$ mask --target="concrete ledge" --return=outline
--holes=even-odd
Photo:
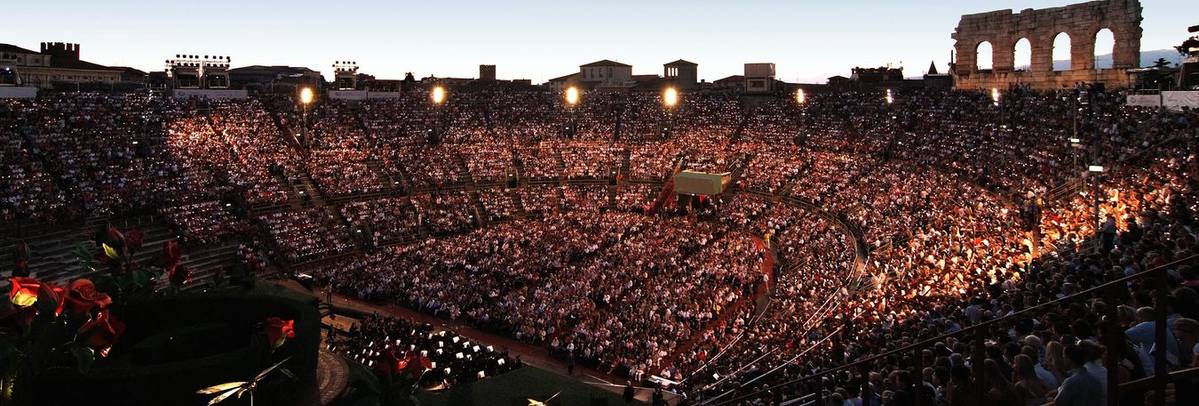
[[[0,99],[23,99],[36,98],[39,89],[35,87],[9,87],[5,86],[0,88]]]
[[[171,96],[178,98],[183,98],[196,97],[214,99],[244,99],[248,97],[247,90],[223,89],[174,89]]]

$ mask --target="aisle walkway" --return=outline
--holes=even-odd
[[[748,305],[755,307],[755,315],[762,310],[768,300],[768,293],[773,286],[774,282],[771,271],[776,263],[775,253],[761,237],[753,236],[756,250],[762,252],[764,258],[759,268],[765,277],[765,282],[758,286],[752,296],[740,298],[730,306],[722,311],[716,318],[705,325],[703,331],[695,334],[679,345],[671,355],[670,359],[675,360],[689,353],[697,343],[698,338],[710,331],[721,328],[735,315],[739,313],[741,308]]]

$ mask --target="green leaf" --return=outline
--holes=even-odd
[[[84,245],[84,243],[80,242],[76,246],[72,253],[81,260],[91,260],[94,258],[91,252]]]
[[[132,272],[131,272],[133,284],[139,288],[144,288],[149,285],[150,277],[149,273],[143,270],[137,270]]]
[[[92,252],[85,247],[83,243],[79,243],[73,251],[73,255],[78,259],[83,266],[92,271],[95,271],[97,267],[97,263]]]

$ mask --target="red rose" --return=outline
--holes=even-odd
[[[51,284],[43,284],[39,292],[39,301],[44,300],[49,300],[56,304],[54,313],[56,317],[61,314],[64,309],[65,303],[65,289]]]
[[[97,291],[93,283],[87,279],[79,279],[72,282],[66,296],[66,304],[72,314],[78,315],[86,313],[97,308],[104,311],[113,301],[107,294]]]
[[[103,357],[107,356],[112,346],[116,344],[125,331],[125,324],[112,316],[108,310],[103,310],[97,314],[94,318],[79,328],[78,333],[78,338],[87,346]]]
[[[26,308],[43,301],[43,305],[49,306],[53,306],[55,315],[61,314],[65,303],[64,298],[64,289],[50,284],[46,284],[41,282],[36,279],[28,277],[10,277],[11,287],[9,296],[12,304],[19,308]],[[38,313],[35,308],[33,314]]]
[[[405,372],[414,357],[410,354],[406,354],[404,358],[396,360],[395,367],[396,372],[399,373]]]
[[[10,301],[15,305],[19,307],[27,307],[33,305],[38,299],[38,294],[41,289],[42,283],[36,279],[28,277],[14,277],[10,278],[11,284],[10,297]]]
[[[111,225],[108,225],[106,231],[107,239],[109,243],[114,244],[123,244],[125,238],[123,234],[115,227]]]
[[[271,343],[272,349],[280,347],[287,339],[294,338],[294,320],[286,320],[276,317],[268,317],[264,324],[264,329],[268,342]]]
[[[164,268],[168,269],[178,263],[181,257],[177,243],[175,240],[169,240],[163,242],[163,248]]]
[[[124,238],[125,236],[125,240],[126,246],[130,251],[135,251],[139,249],[142,245],[144,241],[144,233],[140,230],[134,229],[126,232]]]
[[[190,281],[191,275],[190,271],[183,265],[177,265],[167,269],[168,279],[172,286],[180,287]]]

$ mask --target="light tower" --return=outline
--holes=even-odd
[[[335,88],[339,90],[352,90],[357,89],[357,74],[359,67],[355,61],[336,61],[333,65],[335,76]]]
[[[661,138],[665,139],[669,137],[672,131],[675,117],[674,111],[679,102],[680,97],[678,91],[675,87],[671,86],[664,89],[661,97],[665,113],[665,121],[662,126]]]
[[[426,141],[430,144],[436,144],[440,142],[441,137],[445,131],[446,123],[446,110],[444,106],[448,99],[448,94],[446,88],[437,83],[430,91],[430,100],[433,105],[435,120],[434,125],[429,129]]]
[[[566,131],[566,135],[573,138],[577,133],[577,123],[575,109],[576,106],[580,100],[580,92],[578,88],[574,86],[569,86],[564,92],[564,100],[568,109],[569,119],[568,125]]]
[[[310,143],[307,133],[308,129],[308,109],[310,104],[314,101],[315,95],[313,89],[310,87],[304,87],[300,89],[299,100],[302,106],[302,142],[307,147]]]
[[[176,54],[175,58],[165,60],[167,74],[174,82],[176,88],[207,89],[227,89],[230,85],[228,71],[232,58],[227,56],[185,54]]]

